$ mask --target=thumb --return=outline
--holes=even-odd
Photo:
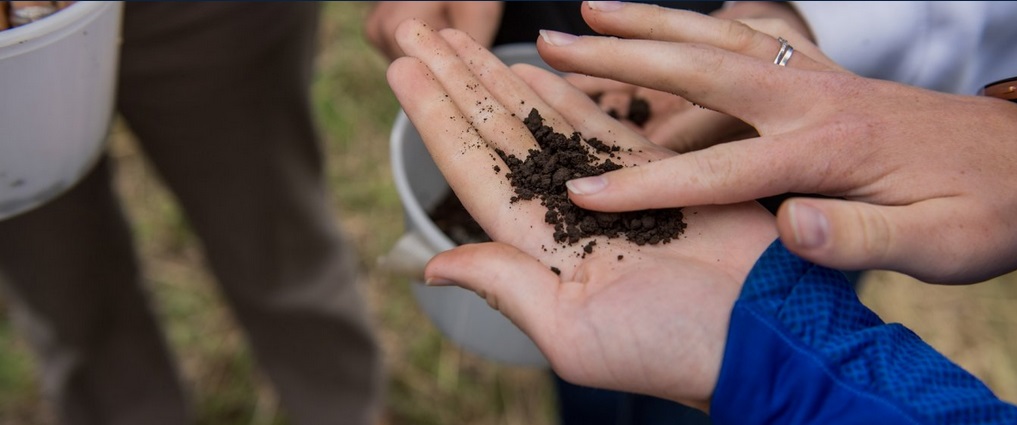
[[[806,259],[830,267],[846,270],[858,270],[871,267],[880,262],[879,257],[885,256],[890,232],[890,226],[881,214],[863,204],[837,200],[796,198],[785,201],[777,211],[777,225],[781,240],[788,249]]]
[[[963,241],[964,232],[951,232],[947,223],[957,223],[954,211],[942,202],[928,201],[899,206],[887,206],[833,199],[795,198],[784,202],[777,213],[777,225],[781,240],[790,251],[810,261],[829,267],[844,270],[870,270],[881,269],[898,271],[930,283],[942,282],[961,283],[971,275],[970,266],[973,260],[967,252],[973,241]]]
[[[428,285],[454,285],[473,291],[486,300],[491,307],[499,311],[541,346],[539,336],[534,333],[540,330],[536,324],[545,322],[553,310],[554,293],[560,278],[550,268],[531,256],[507,244],[492,242],[489,243],[467,244],[438,254],[429,261],[425,269],[424,275]]]

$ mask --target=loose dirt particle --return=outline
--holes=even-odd
[[[597,236],[612,238],[622,237],[638,245],[667,243],[681,234],[686,226],[681,208],[646,210],[618,213],[605,213],[582,209],[571,202],[564,183],[572,179],[597,175],[623,167],[610,159],[602,160],[583,146],[588,144],[594,151],[612,155],[619,150],[617,146],[610,146],[596,139],[585,140],[578,132],[566,137],[547,126],[537,110],[533,108],[524,122],[535,138],[540,149],[531,149],[524,160],[499,150],[495,150],[510,169],[506,175],[515,192],[510,202],[537,199],[546,207],[545,222],[553,226],[553,237],[556,242],[573,245],[586,238]],[[593,244],[583,247],[586,253],[592,252]]]

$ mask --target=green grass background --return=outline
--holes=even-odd
[[[376,268],[375,260],[389,249],[403,232],[403,215],[390,173],[388,152],[389,132],[399,107],[383,78],[387,63],[362,39],[362,22],[370,4],[351,2],[328,2],[323,20],[318,75],[313,88],[321,127],[326,137],[327,173],[339,219],[360,252],[364,286],[385,350],[389,376],[385,415],[378,425],[499,424],[539,425],[555,423],[555,397],[546,371],[494,364],[462,351],[441,337],[416,306],[405,279],[389,276]],[[194,398],[200,425],[288,424],[272,391],[254,365],[243,340],[206,269],[200,248],[181,214],[123,128],[115,124],[110,139],[118,170],[118,180],[144,261],[146,283],[153,294],[187,386]],[[1006,276],[983,285],[967,287],[932,287],[892,273],[872,273],[862,286],[861,297],[887,320],[905,322],[936,347],[983,379],[1004,398],[1017,401],[1017,278]],[[0,293],[0,425],[53,424],[52,414],[38,392],[31,352],[9,322],[9,305]]]

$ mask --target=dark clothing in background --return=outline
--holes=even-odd
[[[147,157],[181,205],[184,216],[201,241],[209,265],[251,345],[254,358],[276,389],[293,424],[372,424],[380,407],[381,359],[356,282],[357,264],[352,246],[345,242],[329,205],[309,96],[320,4],[300,2],[270,3],[126,2],[117,107]],[[187,400],[145,287],[130,229],[113,185],[114,163],[107,158],[71,190],[47,205],[0,223],[0,269],[12,297],[15,318],[38,354],[44,396],[53,401],[63,424],[183,425],[193,423]]]

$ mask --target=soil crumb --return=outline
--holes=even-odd
[[[681,208],[646,210],[617,213],[602,213],[583,209],[572,203],[568,196],[565,182],[572,179],[597,175],[623,167],[612,160],[620,149],[593,138],[586,140],[578,132],[568,136],[556,132],[545,124],[537,109],[532,109],[524,122],[537,141],[540,149],[531,149],[523,160],[499,150],[495,150],[510,170],[506,174],[516,194],[509,201],[514,202],[537,199],[547,210],[544,221],[553,226],[553,237],[556,242],[573,245],[586,238],[600,236],[611,238],[623,237],[628,241],[640,245],[668,243],[682,234],[686,226]],[[591,243],[582,248],[585,253],[591,253],[595,245]],[[608,157],[602,161],[594,152],[600,153]]]

